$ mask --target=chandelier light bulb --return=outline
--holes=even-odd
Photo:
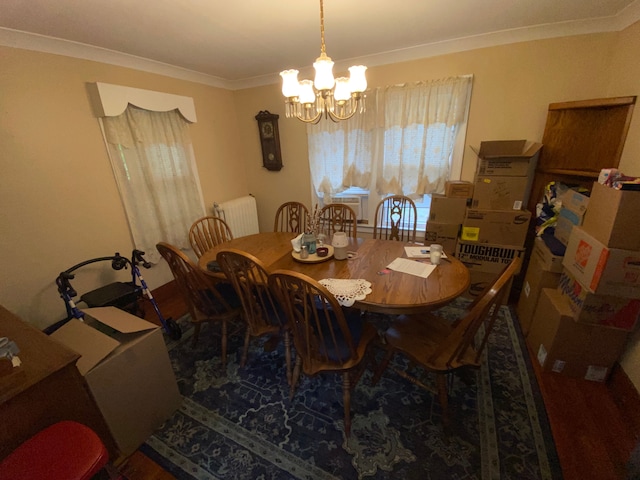
[[[283,78],[282,91],[283,95],[288,98],[293,97],[298,97],[299,95],[300,86],[298,80],[298,70],[293,69],[280,72],[280,76]]]
[[[348,101],[351,96],[351,93],[349,83],[349,79],[345,77],[340,77],[335,79],[335,83],[334,98],[337,102],[344,102]]]
[[[329,90],[333,88],[335,84],[335,82],[332,71],[334,63],[326,54],[322,53],[320,57],[317,58],[313,65],[316,72],[314,85],[317,90]]]
[[[361,93],[365,91],[367,87],[367,83],[365,73],[367,67],[362,65],[354,66],[349,68],[350,76],[349,82],[351,92],[356,92]]]
[[[310,80],[303,80],[299,82],[300,87],[299,92],[299,102],[302,104],[311,104],[316,101],[316,97],[315,93],[313,89],[313,82]]]

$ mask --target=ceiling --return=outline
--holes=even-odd
[[[0,45],[57,53],[127,66],[229,88],[240,88],[279,81],[278,72],[288,68],[298,68],[304,76],[320,52],[320,0],[1,0],[0,5]],[[359,63],[371,66],[492,45],[556,36],[620,30],[640,19],[640,0],[324,0],[326,52],[336,62],[335,73],[343,73],[350,64]]]

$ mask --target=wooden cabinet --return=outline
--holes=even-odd
[[[543,146],[534,177],[528,208],[535,216],[535,206],[542,198],[545,186],[552,181],[558,181],[568,184],[586,185],[589,189],[602,168],[616,168],[619,164],[636,100],[634,96],[567,102],[549,104],[545,129],[542,141]]]
[[[100,437],[109,451],[111,457],[114,461],[118,453],[108,428],[83,379],[76,367],[76,362],[80,355],[59,344],[0,305],[0,337],[7,337],[15,342],[20,350],[18,356],[22,362],[20,370],[0,378],[0,459],[4,458],[20,444],[42,429],[60,420],[75,420],[92,428]]]

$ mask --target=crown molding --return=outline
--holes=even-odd
[[[337,69],[344,69],[355,63],[365,64],[370,67],[408,61],[489,47],[529,41],[570,36],[621,31],[640,20],[640,0],[636,0],[616,15],[602,18],[549,24],[501,31],[438,42],[338,61],[334,64]],[[236,90],[274,84],[280,81],[278,72],[266,75],[234,81],[224,79],[144,58],[76,42],[4,28],[0,28],[0,45],[61,55],[124,67],[230,90]],[[312,73],[311,66],[299,72],[304,76]]]
[[[0,27],[0,45],[10,47],[60,55],[118,66],[161,75],[220,88],[231,89],[230,83],[224,79],[156,61],[99,47],[42,35],[9,29]]]

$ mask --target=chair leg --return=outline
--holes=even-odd
[[[439,400],[442,410],[443,424],[445,428],[448,428],[450,422],[448,404],[448,396],[447,379],[446,374],[436,374],[436,380],[438,391],[438,396]]]
[[[351,423],[350,413],[351,393],[351,384],[349,372],[343,372],[343,392],[344,414],[344,420],[345,434],[348,439],[350,435]]]
[[[288,331],[285,331],[284,336],[285,357],[286,359],[286,371],[287,381],[290,386],[292,383],[292,375],[291,356],[290,335]]]
[[[250,330],[247,324],[247,328],[244,341],[244,345],[243,352],[240,364],[240,367],[243,368],[246,364],[248,356],[248,353],[250,341]]]
[[[372,379],[371,384],[373,386],[375,386],[388,366],[395,352],[390,346],[388,346],[385,357],[382,360],[380,364],[376,370]]]
[[[192,344],[192,348],[195,348],[196,345],[198,340],[201,328],[201,323],[194,323],[194,330]]]
[[[300,356],[296,356],[296,360],[292,378],[290,389],[290,400],[294,399],[293,398],[296,386],[299,379],[301,369],[302,361]]]
[[[226,366],[227,352],[227,324],[226,320],[223,320],[222,323],[221,328],[222,332],[221,345],[221,358],[223,366]]]

